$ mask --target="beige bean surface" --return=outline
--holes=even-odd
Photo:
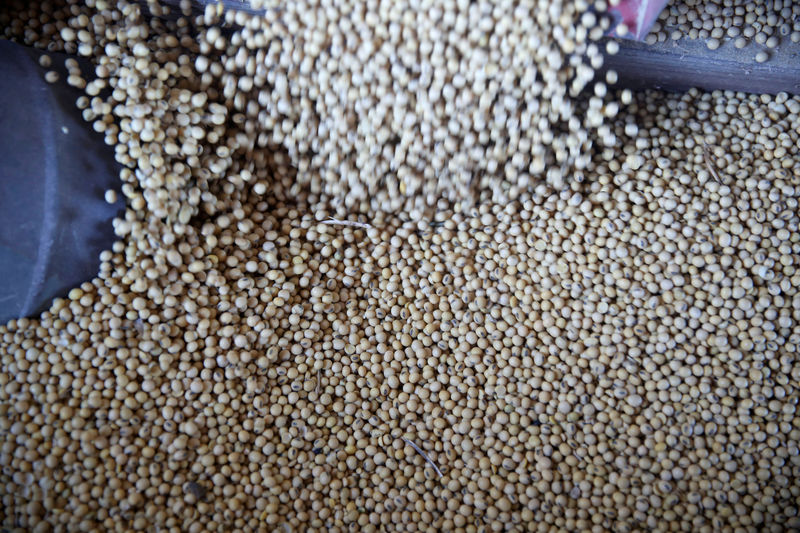
[[[755,49],[753,56],[759,63],[768,60],[765,50],[774,48],[782,43],[787,46],[800,42],[800,4],[789,0],[763,1],[729,0],[671,0],[665,7],[646,38],[646,42],[652,44],[669,40],[698,39],[704,40],[711,51],[720,47],[740,49],[750,45],[749,50]]]
[[[599,52],[590,50],[599,19],[580,2],[407,4],[358,2],[272,5],[266,19],[210,7],[199,16],[146,18],[134,4],[91,0],[60,6],[53,3],[0,11],[4,35],[40,48],[87,56],[96,65],[93,74],[68,61],[69,76],[87,93],[75,104],[118,157],[125,214],[113,222],[119,241],[101,255],[98,276],[56,300],[45,314],[0,325],[0,520],[14,531],[785,531],[799,528],[800,332],[800,97],[691,92],[681,94],[615,92],[592,79]]]

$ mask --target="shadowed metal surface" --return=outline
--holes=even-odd
[[[670,40],[652,45],[628,40],[616,40],[619,44],[619,52],[615,55],[606,57],[603,70],[614,69],[619,75],[618,87],[637,89],[661,89],[669,91],[684,91],[694,87],[706,90],[720,89],[762,94],[776,94],[780,92],[800,95],[800,45],[786,41],[779,47],[771,51],[771,58],[765,63],[757,63],[753,57],[763,48],[753,45],[737,50],[729,40],[716,50],[709,50],[703,40],[682,39],[677,41]]]
[[[109,248],[115,240],[111,220],[122,207],[122,202],[112,206],[104,202],[103,193],[107,188],[119,188],[119,170],[113,152],[82,118],[74,102],[82,92],[67,86],[63,61],[67,56],[52,53],[54,69],[61,72],[61,81],[51,86],[43,80],[44,69],[36,62],[41,53],[7,41],[0,41],[0,92],[4,97],[4,104],[0,111],[0,205],[0,323],[16,317],[36,315],[46,308],[54,297],[65,295],[69,289],[93,278],[97,273],[99,252]]]

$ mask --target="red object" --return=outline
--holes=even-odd
[[[666,4],[668,0],[620,0],[617,6],[609,6],[608,10],[614,18],[614,22],[610,31],[609,35],[623,38],[642,41],[649,32],[653,24],[657,19],[659,14]],[[619,24],[624,24],[627,28],[627,32],[621,36],[618,33]]]

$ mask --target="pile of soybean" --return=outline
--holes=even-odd
[[[746,57],[750,55],[759,64],[769,60],[773,49],[783,45],[800,42],[800,4],[789,0],[671,0],[661,13],[646,40],[650,44],[671,40],[690,39],[704,39],[710,51],[726,46],[732,46],[738,49],[748,48],[740,54]],[[749,50],[756,49],[754,57]]]
[[[603,59],[595,42],[603,28],[602,3],[449,1],[257,3],[264,15],[230,12],[215,4],[199,14],[156,6],[87,0],[29,5],[11,2],[0,15],[5,36],[50,51],[64,51],[91,59],[94,73],[70,59],[68,83],[86,90],[76,104],[117,155],[127,210],[113,223],[120,240],[100,256],[100,272],[38,317],[0,325],[0,520],[12,531],[537,531],[783,531],[800,528],[800,414],[800,291],[800,97],[718,93],[613,92],[593,76]]]

